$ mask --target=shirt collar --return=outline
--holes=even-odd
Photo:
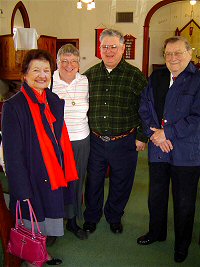
[[[60,79],[59,70],[58,69],[54,72],[53,76],[53,80],[54,82],[58,82],[59,84],[63,84],[64,85],[69,84],[64,81]],[[75,80],[74,78],[73,82],[76,81],[81,80],[83,76],[84,75],[81,75],[78,71],[76,74]]]
[[[190,62],[187,66],[178,76],[181,76],[186,74],[187,76],[187,73],[195,73],[197,69],[194,65],[194,64]],[[170,73],[170,87],[172,85],[174,81],[173,80],[173,76],[171,72]]]
[[[122,58],[121,60],[118,64],[112,71],[114,70],[118,70],[119,68],[119,70],[124,69],[124,65],[125,61],[123,57]],[[100,64],[101,68],[108,70],[107,69],[103,61],[103,59]]]
[[[190,62],[184,71],[192,73],[194,73],[198,70],[197,69],[192,62]]]
[[[194,64],[190,62],[187,66],[178,76],[182,74],[183,73],[195,73],[197,69],[194,65]],[[172,80],[172,76],[173,76],[171,72],[171,78]]]

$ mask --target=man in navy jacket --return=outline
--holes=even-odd
[[[174,209],[174,221],[175,235],[174,260],[177,262],[183,262],[186,258],[188,254],[188,249],[191,242],[193,228],[195,209],[196,196],[200,172],[200,71],[190,62],[192,57],[192,50],[190,45],[186,39],[179,36],[175,36],[166,40],[164,44],[164,56],[166,63],[166,67],[161,69],[155,70],[150,77],[148,85],[141,98],[140,114],[146,134],[149,138],[149,158],[150,182],[148,203],[150,216],[149,229],[148,233],[138,238],[137,243],[141,245],[148,245],[156,241],[165,241],[167,234],[167,216],[170,178],[171,178]]]

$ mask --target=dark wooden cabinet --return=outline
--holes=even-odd
[[[0,79],[5,80],[21,80],[21,65],[25,54],[26,54],[27,50],[21,50],[15,51],[13,37],[12,33],[8,35],[4,35],[0,36]],[[38,48],[41,49],[48,50],[54,58],[55,61],[56,59],[56,42],[57,38],[49,36],[41,35],[39,39],[38,40]]]
[[[10,34],[6,35],[1,35],[0,38],[0,79],[4,80],[13,81],[17,81],[21,80],[21,65],[25,54],[26,54],[27,50],[20,50],[16,51],[14,45],[13,34]],[[69,43],[71,43],[79,49],[79,39],[57,39],[57,37],[48,36],[44,35],[41,35],[38,40],[38,48],[41,49],[49,51],[53,57],[56,63],[56,58],[58,49],[64,44]]]
[[[58,38],[49,36],[43,35],[42,34],[38,40],[38,48],[41,49],[49,51],[50,53],[53,57],[56,62],[56,45],[57,39]]]
[[[20,80],[20,73],[21,61],[25,53],[25,51],[15,51],[13,37],[13,35],[9,34],[11,35],[6,35],[0,36],[0,79],[7,80]]]

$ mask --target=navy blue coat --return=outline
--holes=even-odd
[[[200,166],[200,72],[191,62],[181,74],[179,74],[176,80],[169,89],[166,96],[163,116],[167,121],[164,126],[165,137],[173,143],[173,150],[169,153],[163,153],[160,148],[155,146],[150,140],[149,145],[149,162],[168,162],[173,165],[178,166]],[[163,68],[154,71],[150,77],[148,85],[142,94],[139,113],[143,122],[144,131],[149,138],[153,134],[149,127],[161,128],[155,108],[155,100],[159,103],[159,99],[155,99],[155,89],[163,90],[167,85],[169,88],[170,78],[170,73],[167,68]]]
[[[64,218],[64,189],[62,188],[52,191],[49,178],[47,172],[41,152],[37,135],[29,107],[26,99],[23,93],[19,92],[13,97],[6,101],[3,106],[2,123],[2,137],[6,170],[7,177],[8,177],[10,197],[10,208],[14,215],[15,213],[15,204],[17,199],[21,200],[30,199],[39,221],[43,221],[45,217],[48,218]],[[59,97],[48,89],[46,89],[47,100],[52,113],[56,119],[54,126],[55,134],[59,143],[64,120],[64,100],[59,99]],[[47,133],[52,141],[57,155],[59,158],[62,153],[60,146],[56,144],[55,140],[45,116],[44,115],[44,104],[39,104],[40,110],[42,117],[43,123]],[[24,82],[24,88],[33,101],[38,103],[37,99],[29,86]],[[28,213],[27,204],[22,201],[24,217],[29,218]]]

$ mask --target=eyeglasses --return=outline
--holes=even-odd
[[[59,60],[58,62],[62,64],[64,66],[66,66],[70,64],[71,65],[78,65],[79,61],[77,60],[70,60],[72,61],[64,60]]]
[[[185,53],[189,51],[187,50],[186,50],[182,52],[181,51],[169,52],[164,53],[164,57],[165,59],[169,59],[173,56],[179,59],[182,58]]]
[[[118,50],[118,46],[116,45],[104,45],[100,46],[100,47],[103,52],[105,52],[110,49],[110,51],[115,52]]]

